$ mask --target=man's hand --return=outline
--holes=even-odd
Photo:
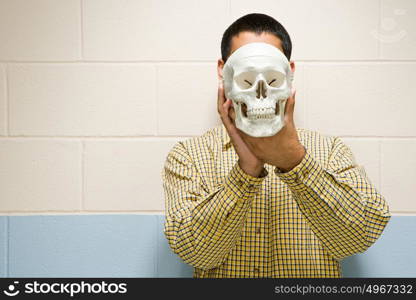
[[[276,135],[269,137],[251,137],[235,127],[234,123],[235,117],[235,113],[232,105],[232,101],[228,98],[222,105],[224,111],[221,113],[225,114],[225,110],[231,113],[227,114],[228,120],[225,116],[221,115],[221,119],[229,123],[230,131],[225,122],[224,124],[228,131],[235,148],[236,148],[234,141],[236,140],[239,148],[247,149],[243,154],[247,152],[254,156],[262,166],[266,163],[275,166],[284,172],[287,172],[300,163],[306,153],[305,149],[299,140],[293,118],[296,92],[294,92],[287,100],[285,108],[285,125]],[[225,99],[221,82],[218,92],[218,103],[221,103],[221,97]],[[234,137],[235,138],[231,138],[230,129]],[[222,92],[222,97],[220,94],[220,89]],[[240,159],[242,159],[238,151]]]
[[[284,172],[287,172],[300,163],[306,153],[305,149],[299,140],[294,122],[294,111],[296,90],[295,90],[287,100],[285,108],[285,116],[284,114],[285,125],[278,133],[270,137],[252,137],[237,129],[240,135],[254,155],[266,163],[275,166]]]
[[[231,120],[230,112],[230,108],[232,108],[232,103],[231,99],[226,99],[225,96],[222,82],[220,79],[218,89],[218,101],[217,106],[218,112],[225,127],[227,131],[235,150],[239,157],[239,161],[238,162],[242,170],[248,174],[254,177],[259,177],[264,167],[264,161],[260,160],[249,148],[242,138],[239,132],[234,123],[235,115]],[[232,114],[235,111],[232,109]]]

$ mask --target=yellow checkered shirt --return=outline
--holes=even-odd
[[[340,262],[343,258],[364,251],[376,241],[382,233],[391,216],[386,202],[370,181],[361,165],[357,164],[351,150],[339,137],[326,135],[308,129],[296,128],[300,141],[307,151],[300,163],[291,170],[283,173],[272,165],[266,164],[261,177],[257,178],[247,174],[239,167],[238,158],[225,127],[221,124],[196,137],[177,142],[167,155],[162,173],[166,212],[164,233],[172,250],[185,262],[194,267],[193,278],[317,277],[342,277]]]

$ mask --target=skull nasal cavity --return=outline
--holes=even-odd
[[[262,80],[260,80],[257,86],[256,93],[256,98],[260,99],[262,98],[266,98],[266,93],[265,82]]]

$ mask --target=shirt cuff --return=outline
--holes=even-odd
[[[315,179],[321,175],[324,171],[321,165],[315,159],[308,148],[305,147],[305,154],[303,158],[300,163],[290,170],[286,172],[283,172],[276,167],[275,167],[274,171],[276,175],[294,191],[301,191],[306,188],[311,180]]]
[[[228,177],[226,181],[226,185],[233,191],[235,195],[242,197],[246,194],[256,193],[261,188],[263,180],[268,176],[268,171],[264,167],[259,177],[255,177],[248,174],[242,169],[237,161],[233,167],[230,171]]]

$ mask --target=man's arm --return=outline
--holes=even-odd
[[[324,167],[315,159],[306,147],[306,153],[301,162],[288,172],[283,173],[275,168],[275,174],[288,185],[299,208],[308,221],[313,231],[333,257],[339,260],[345,257],[364,251],[369,247],[379,238],[390,218],[389,208],[384,198],[374,187],[366,175],[364,168],[356,163],[352,153],[348,146],[344,144],[339,137],[335,137],[330,156],[328,166]]]
[[[267,175],[267,169],[263,170],[261,177],[254,177],[244,172],[236,161],[223,183],[214,190],[208,191],[202,183],[202,179],[182,142],[178,142],[169,153],[162,171],[163,184],[165,196],[166,216],[164,232],[173,251],[177,254],[188,264],[203,269],[209,269],[219,266],[225,259],[240,237],[245,219],[255,194],[260,190],[262,182]]]

